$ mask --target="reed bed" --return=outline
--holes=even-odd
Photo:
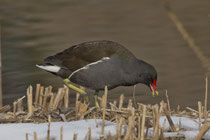
[[[184,139],[184,135],[176,135],[171,138],[163,136],[165,122],[162,127],[158,124],[161,116],[166,116],[170,126],[171,132],[186,131],[181,128],[176,128],[170,116],[183,116],[193,118],[199,118],[200,133],[196,138],[197,140],[201,138],[208,130],[210,128],[210,124],[206,120],[206,118],[210,118],[210,111],[207,110],[207,84],[206,85],[206,92],[205,94],[204,107],[200,101],[198,103],[198,110],[186,106],[186,110],[181,111],[179,106],[173,110],[170,107],[170,103],[166,92],[166,101],[162,101],[158,104],[152,105],[148,105],[140,103],[137,103],[135,108],[133,103],[131,99],[127,105],[124,104],[124,94],[121,95],[119,101],[109,102],[108,104],[107,100],[108,92],[105,86],[105,92],[101,99],[99,97],[100,104],[100,108],[93,107],[85,103],[78,93],[77,93],[75,102],[73,107],[69,107],[70,101],[69,103],[70,94],[69,90],[66,86],[59,88],[57,92],[53,92],[52,86],[44,87],[39,84],[37,84],[35,89],[31,86],[28,87],[26,95],[18,99],[13,103],[13,108],[9,105],[3,106],[0,110],[0,123],[25,123],[29,122],[38,123],[48,123],[47,140],[51,139],[50,138],[50,123],[53,122],[61,121],[65,122],[72,121],[88,119],[103,119],[101,134],[105,133],[104,132],[104,120],[108,120],[117,124],[117,135],[115,136],[106,137],[106,139],[118,139],[131,140],[136,139],[140,140],[147,139]],[[153,137],[149,137],[147,132],[145,135],[145,131],[148,132],[148,129],[153,127]],[[123,125],[127,125],[127,129],[124,134],[121,134]],[[87,138],[91,140],[91,128],[89,128]],[[60,139],[63,140],[63,127],[60,130]],[[24,109],[23,102],[26,97],[27,107]],[[203,127],[201,127],[201,119],[205,119]],[[34,139],[37,139],[37,135],[34,131]],[[77,139],[77,133],[73,136],[75,140]],[[26,139],[28,139],[28,134],[26,134]],[[101,139],[105,139],[103,136]],[[97,126],[97,120],[96,123]]]

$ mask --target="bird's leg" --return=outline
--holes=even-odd
[[[67,78],[65,79],[64,80],[65,85],[66,85],[70,88],[76,91],[85,97],[84,98],[84,99],[87,104],[89,102],[88,99],[87,93],[83,90],[79,88],[78,88],[75,86],[71,84],[70,85],[70,80]]]
[[[99,106],[98,99],[98,95],[99,91],[95,91],[94,95],[94,99],[95,105],[97,108],[101,108]]]

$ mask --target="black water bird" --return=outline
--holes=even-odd
[[[76,84],[95,90],[95,101],[97,107],[98,105],[97,100],[99,91],[104,89],[105,86],[107,86],[109,90],[119,86],[131,86],[140,83],[147,85],[150,89],[153,95],[158,94],[156,83],[157,79],[157,73],[154,67],[146,62],[142,60],[137,59],[130,51],[123,46],[118,43],[112,41],[102,40],[97,41],[92,41],[79,44],[71,47],[55,55],[47,57],[48,58],[44,59],[45,64],[40,64],[36,66],[60,77],[63,78],[65,83],[71,88],[81,93],[85,94],[86,92],[70,84],[70,81]]]

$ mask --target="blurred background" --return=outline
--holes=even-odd
[[[52,85],[55,92],[59,86],[63,86],[63,80],[35,67],[35,64],[41,63],[46,56],[53,55],[73,45],[87,41],[96,40],[111,40],[119,43],[125,46],[136,55],[137,58],[142,59],[152,64],[158,70],[158,84],[160,95],[157,97],[152,97],[149,88],[139,83],[136,88],[136,101],[148,104],[153,104],[158,103],[165,98],[165,93],[167,89],[171,106],[175,107],[179,104],[182,108],[187,106],[197,108],[197,101],[203,101],[204,99],[206,70],[202,66],[200,61],[177,30],[174,24],[169,18],[161,0],[63,0],[21,0],[17,1],[7,0],[0,0],[0,18],[2,42],[3,84],[3,100],[4,104],[9,104],[26,93],[26,88],[30,85],[35,86],[38,82],[45,86]],[[204,55],[209,59],[210,55],[210,0],[172,0],[171,5],[177,15],[190,35],[194,38],[195,42],[200,48]],[[123,93],[127,101],[132,97],[133,87],[118,87],[108,93],[108,101],[119,100],[119,95]],[[76,93],[71,91],[72,101]],[[210,95],[207,99],[210,100]]]

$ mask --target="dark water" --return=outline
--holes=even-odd
[[[104,39],[119,42],[131,50],[137,57],[146,61],[154,65],[158,72],[158,84],[160,96],[153,98],[148,88],[142,84],[137,85],[136,98],[138,102],[155,104],[165,98],[165,91],[167,88],[171,104],[175,108],[179,103],[182,107],[189,106],[197,108],[197,100],[203,101],[205,88],[205,74],[206,70],[201,65],[200,61],[179,33],[163,8],[162,1],[152,0],[135,0],[131,1],[125,0],[34,0],[22,0],[18,1],[4,0],[0,0],[0,21],[2,29],[3,63],[3,92],[4,104],[10,103],[19,97],[24,95],[28,85],[32,84],[33,86],[37,83],[44,85],[51,85],[56,88],[63,84],[61,79],[50,74],[35,67],[35,63],[41,63],[43,58],[49,55],[52,55],[72,45],[87,41]],[[209,60],[210,56],[210,19],[208,16],[210,13],[210,0],[204,0],[200,1],[196,0],[177,0],[172,2],[173,8],[184,25],[204,54]],[[120,94],[124,92],[127,102],[132,96],[133,87],[120,87],[109,92],[108,101],[118,99]]]

